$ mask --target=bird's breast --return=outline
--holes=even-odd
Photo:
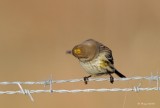
[[[101,53],[103,54],[101,54],[92,60],[87,62],[81,62],[80,60],[80,63],[87,73],[93,75],[104,73],[106,73],[108,69],[106,68],[109,68],[107,61],[106,63],[107,59],[105,56],[105,54]]]

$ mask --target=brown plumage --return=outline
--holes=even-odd
[[[114,79],[112,75],[110,74],[114,73],[120,77],[123,78],[125,78],[125,76],[115,69],[114,64],[113,58],[112,56],[112,52],[109,48],[98,42],[92,39],[89,39],[76,46],[72,49],[73,50],[68,52],[68,53],[72,53],[75,57],[79,59],[81,65],[86,71],[89,75],[90,76],[84,77],[84,81],[86,85],[89,77],[93,76],[97,76],[106,74],[110,75],[110,82],[113,83],[114,81]]]

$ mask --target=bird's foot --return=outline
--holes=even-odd
[[[84,83],[87,84],[88,84],[89,78],[92,76],[90,75],[88,76],[86,76],[82,79],[84,79]]]
[[[114,81],[114,77],[110,74],[109,73],[110,77],[110,83],[114,84],[113,83]]]

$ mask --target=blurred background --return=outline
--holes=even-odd
[[[52,74],[54,80],[82,78],[87,75],[74,57],[65,53],[68,50],[72,49],[75,45],[80,43],[87,39],[92,38],[102,43],[112,49],[115,62],[115,67],[121,72],[128,77],[137,76],[150,76],[151,74],[156,75],[158,70],[160,71],[160,25],[160,1],[154,0],[0,0],[0,82],[5,81],[41,81],[49,79],[51,74]],[[31,94],[36,102],[32,103],[29,97],[21,94],[9,95],[0,95],[0,107],[7,108],[15,107],[16,108],[54,108],[52,107],[63,108],[65,107],[70,108],[98,108],[96,107],[104,108],[108,107],[117,108],[117,107],[124,108],[130,107],[131,108],[145,107],[150,108],[156,108],[160,107],[159,100],[160,96],[158,91],[143,91],[138,93],[132,92],[103,92],[81,93],[51,93]],[[141,82],[141,87],[155,87],[157,82],[152,82],[141,80],[137,80],[135,81],[131,81],[115,82],[113,85],[106,81],[100,82],[90,82],[86,86],[83,82],[73,83],[54,84],[52,89],[65,89],[70,90],[74,89],[101,88],[124,88],[138,86]],[[0,91],[13,90],[19,90],[18,85],[0,85]],[[22,85],[24,89],[49,89],[49,87],[45,87],[42,85]],[[109,76],[103,76],[107,78]]]

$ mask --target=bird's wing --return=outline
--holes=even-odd
[[[112,51],[107,47],[102,44],[100,44],[100,52],[106,52],[106,55],[105,55],[107,59],[108,59],[111,64],[114,64],[113,56],[112,55]]]

